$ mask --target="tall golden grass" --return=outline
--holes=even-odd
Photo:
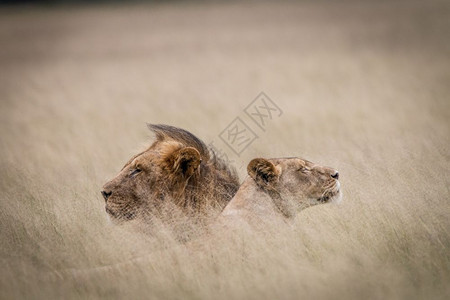
[[[342,3],[268,3],[162,4],[104,7],[0,8],[0,228],[1,246],[0,299],[70,299],[74,298],[227,299],[448,299],[450,295],[450,149],[450,42],[448,38],[450,7],[446,2],[401,1],[376,3],[347,1]],[[150,227],[135,221],[118,227],[107,221],[100,189],[134,153],[152,141],[145,122],[172,124],[186,129],[228,153],[243,180],[247,163],[254,157],[298,156],[339,169],[344,195],[342,206],[324,205],[303,210],[290,225],[267,222],[261,230],[217,231],[195,238],[200,248],[178,243],[168,226],[155,223]],[[259,138],[238,158],[217,136],[237,115],[254,128]],[[272,119],[263,133],[242,112],[261,90],[267,93],[283,111],[282,117]],[[192,224],[190,231],[205,230]]]

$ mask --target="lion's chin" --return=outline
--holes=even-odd
[[[339,205],[342,201],[342,191],[339,189],[337,193],[331,198],[329,202],[334,204]]]
[[[340,204],[342,201],[342,192],[340,183],[337,179],[334,189],[336,191],[335,195],[331,198],[330,202],[334,204]]]
[[[317,199],[318,204],[322,204],[329,203],[338,204],[342,202],[342,192],[340,188],[340,182],[338,181],[336,181],[336,183],[334,187],[332,188],[331,193],[328,193],[328,194]]]
[[[119,213],[114,211],[107,207],[105,207],[105,209],[109,218],[110,221],[114,224],[119,224],[125,221],[128,221],[133,219],[136,217],[135,213],[129,212],[123,213]]]

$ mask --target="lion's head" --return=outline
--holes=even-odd
[[[148,149],[132,157],[125,165],[117,176],[103,186],[102,194],[105,200],[106,211],[113,219],[124,220],[134,219],[140,212],[156,210],[166,202],[170,201],[188,213],[200,213],[209,207],[223,208],[238,190],[239,181],[235,171],[231,169],[211,151],[207,147],[204,143],[192,134],[182,129],[166,125],[149,125],[149,128],[156,134],[156,140]]]
[[[270,207],[275,208],[280,211],[286,216],[292,216],[297,211],[313,205],[331,202],[338,202],[341,198],[341,192],[339,178],[339,173],[334,169],[316,164],[299,158],[279,158],[273,159],[255,158],[248,165],[247,169],[249,177],[241,186],[238,192],[224,210],[223,215],[234,214],[243,211],[247,213],[254,214],[258,211],[266,211]]]

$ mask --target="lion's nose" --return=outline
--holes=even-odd
[[[105,200],[106,202],[108,198],[112,193],[113,192],[111,192],[101,191],[101,193],[103,196]]]
[[[339,179],[339,172],[337,171],[335,171],[335,173],[331,175],[331,177],[337,180]]]

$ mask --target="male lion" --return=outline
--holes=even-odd
[[[222,212],[220,219],[229,216],[235,216],[246,219],[259,218],[266,218],[272,215],[280,215],[289,218],[294,216],[298,211],[310,206],[322,203],[335,202],[339,202],[341,198],[340,184],[338,180],[340,174],[334,169],[318,165],[308,161],[298,158],[280,158],[272,159],[256,158],[249,163],[247,169],[249,177],[243,182],[238,191]]]
[[[149,212],[156,211],[166,203],[170,202],[188,214],[201,214],[209,208],[220,210],[227,204],[239,188],[239,180],[235,170],[230,168],[210,150],[204,143],[191,133],[182,129],[166,125],[156,125],[148,124],[148,128],[156,134],[156,140],[148,149],[132,157],[125,165],[117,176],[103,186],[102,194],[105,200],[107,213],[115,220],[131,220],[143,212]]]

